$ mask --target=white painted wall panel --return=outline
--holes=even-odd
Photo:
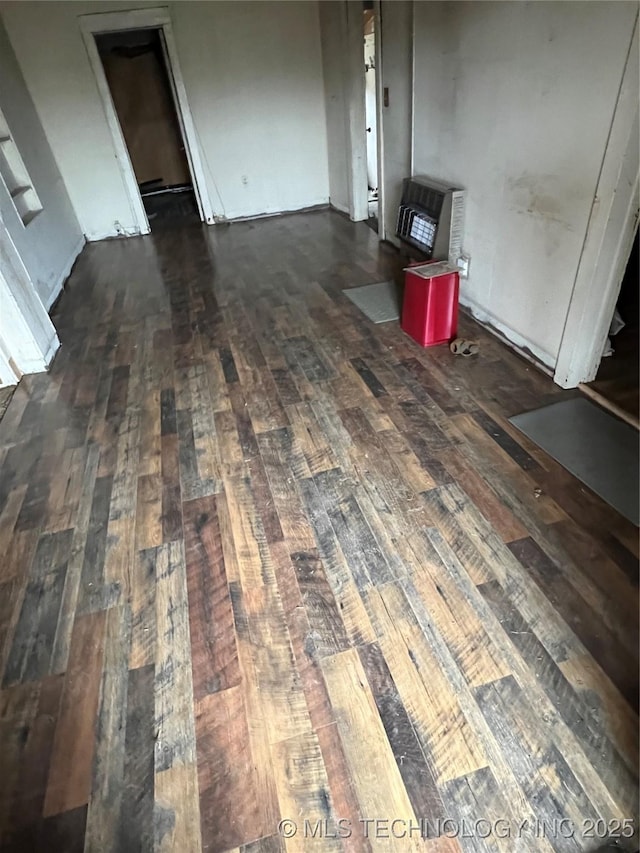
[[[0,215],[17,249],[42,303],[48,308],[56,298],[84,241],[61,176],[3,27],[0,23],[0,106],[8,123],[14,140],[44,208],[26,228],[20,219],[4,184],[0,180]]]
[[[208,186],[216,214],[234,218],[296,209],[329,201],[326,131],[318,7],[316,2],[169,2],[180,64],[198,137]],[[134,221],[115,159],[114,148],[76,18],[82,14],[128,9],[130,3],[81,1],[75,2],[1,4],[0,9],[8,32],[83,229],[89,239],[99,239],[117,232],[116,222],[126,231],[134,231]],[[137,7],[168,5],[142,1]]]
[[[348,89],[346,64],[347,44],[347,25],[345,3],[337,2],[319,2],[324,82],[326,119],[326,131],[328,147],[328,166],[330,203],[340,211],[348,213],[350,205],[350,149],[348,125],[347,96]]]
[[[463,186],[468,190],[464,247],[471,258],[471,276],[463,285],[461,297],[476,313],[549,366],[555,364],[635,17],[637,3],[615,2],[552,2],[416,3],[416,58],[414,140],[415,171]]]

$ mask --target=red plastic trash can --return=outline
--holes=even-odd
[[[455,267],[447,262],[431,262],[412,265],[405,269],[405,284],[402,313],[401,328],[423,347],[447,343],[456,337],[457,331],[459,291],[459,275]]]

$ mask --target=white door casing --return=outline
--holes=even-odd
[[[101,33],[137,29],[159,29],[178,118],[182,132],[195,195],[201,219],[209,224],[213,224],[215,219],[206,182],[195,128],[179,63],[168,6],[117,12],[95,13],[79,16],[80,27],[90,63],[94,74],[108,125],[113,141],[116,156],[138,235],[150,233],[150,227],[126,144],[108,85],[94,36]]]

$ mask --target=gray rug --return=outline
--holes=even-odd
[[[343,291],[346,296],[373,322],[377,324],[397,320],[400,316],[400,297],[397,285],[392,280],[379,283],[362,286]]]
[[[512,417],[509,421],[608,503],[636,525],[639,525],[639,444],[637,431],[584,398],[575,398]]]

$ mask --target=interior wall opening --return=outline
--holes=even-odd
[[[589,385],[595,392],[618,409],[628,414],[637,422],[639,413],[640,345],[639,333],[640,321],[640,265],[639,232],[637,227],[634,242],[626,267],[601,362],[595,379]]]
[[[373,0],[363,0],[365,95],[366,151],[367,167],[367,206],[368,217],[367,222],[374,231],[378,232],[379,179],[378,156],[378,137],[377,118],[378,114],[376,68],[376,18]]]
[[[170,79],[162,33],[159,28],[148,28],[96,34],[96,44],[146,213],[151,228],[180,219],[199,219],[197,204],[186,151],[186,145]]]

